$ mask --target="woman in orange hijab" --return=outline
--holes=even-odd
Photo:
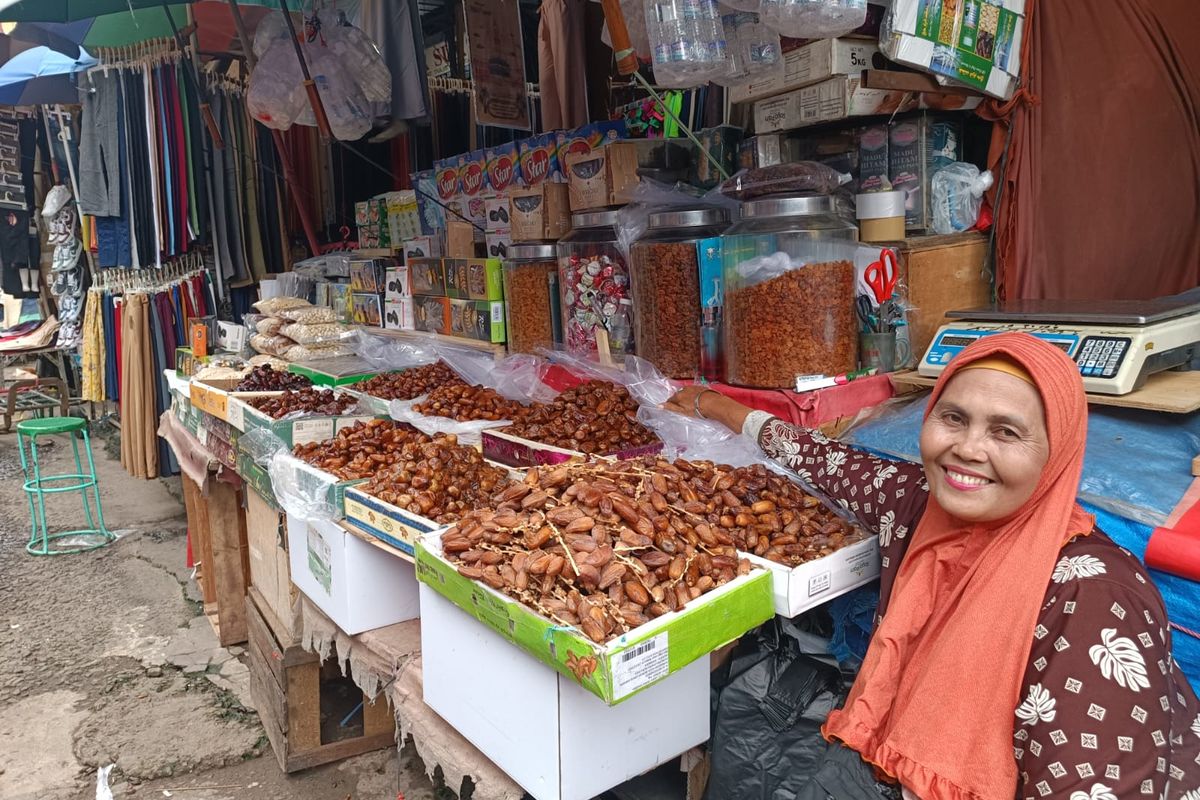
[[[881,460],[830,441],[818,433],[754,412],[711,390],[690,386],[671,399],[667,408],[720,421],[754,439],[768,455],[832,497],[879,535],[882,558],[881,599],[876,627],[864,662],[844,707],[830,714],[823,730],[827,739],[843,743],[904,789],[904,797],[931,800],[1200,798],[1200,702],[1173,663],[1165,606],[1140,563],[1094,527],[1094,520],[1075,502],[1086,442],[1087,406],[1077,366],[1060,350],[1024,333],[989,336],[965,349],[945,371],[930,396],[920,439],[922,466]]]

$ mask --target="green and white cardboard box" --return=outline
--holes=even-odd
[[[304,416],[293,419],[276,420],[238,398],[230,398],[229,423],[243,432],[248,432],[257,428],[267,428],[289,448],[299,444],[327,441],[343,430],[361,422],[387,417],[382,414],[363,413],[339,416],[323,415]]]
[[[597,645],[576,628],[558,625],[510,597],[459,574],[455,565],[444,558],[441,551],[441,531],[428,533],[416,543],[417,578],[518,646],[565,675],[575,677],[567,665],[568,658],[596,657],[596,671],[583,677],[579,684],[611,706],[621,702],[774,617],[771,574],[765,570],[754,570],[690,602],[683,611],[666,614],[603,645]]]
[[[894,0],[889,16],[891,36],[881,35],[881,48],[890,59],[927,70],[954,83],[967,86],[1001,99],[1010,99],[1019,82],[1020,58],[1024,28],[1025,0],[961,0],[949,6],[952,14],[946,15],[947,5],[941,0]]]

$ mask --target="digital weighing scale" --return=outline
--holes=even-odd
[[[1086,392],[1121,396],[1140,388],[1151,374],[1185,365],[1200,351],[1200,303],[1162,300],[1140,301],[1095,301],[1023,300],[985,308],[947,312],[948,321],[938,331],[916,370],[922,376],[937,377],[960,351],[983,336],[1006,332],[1026,332],[1063,349],[1078,365]]]

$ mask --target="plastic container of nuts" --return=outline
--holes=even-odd
[[[555,245],[551,243],[515,243],[507,249],[508,255],[504,263],[504,293],[506,300],[506,325],[509,353],[536,353],[539,348],[553,348],[562,338],[560,294],[558,286],[559,268]]]
[[[607,340],[608,356],[618,359],[633,351],[633,309],[628,266],[619,248],[615,226],[618,212],[614,210],[572,214],[572,232],[557,244],[564,350],[575,355],[588,356],[598,353],[598,340]]]
[[[797,375],[820,374],[835,375],[855,369],[857,354],[857,326],[854,301],[856,275],[853,260],[858,228],[836,198],[829,196],[774,197],[744,204],[740,220],[723,236],[723,260],[725,279],[725,337],[726,377],[729,383],[753,387],[786,389],[794,388]]]
[[[703,240],[719,236],[728,226],[728,213],[722,208],[657,212],[650,214],[648,230],[630,249],[636,351],[641,357],[651,361],[667,378],[690,379],[699,374],[701,366],[701,301],[698,248]]]

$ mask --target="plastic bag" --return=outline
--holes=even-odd
[[[254,463],[265,470],[268,466],[275,454],[291,452],[287,446],[280,437],[267,428],[253,428],[242,435],[238,441],[239,450],[249,456]]]
[[[394,400],[389,403],[389,414],[393,420],[409,424],[426,434],[432,436],[438,434],[453,434],[457,436],[459,444],[470,446],[481,444],[481,431],[505,427],[511,425],[510,420],[484,420],[461,422],[446,417],[426,416],[416,412],[415,406],[427,399],[423,396],[409,400]]]
[[[278,316],[287,321],[307,325],[338,322],[338,318],[333,309],[327,306],[316,306],[304,308],[286,309],[279,312]]]
[[[867,14],[867,0],[761,0],[760,13],[766,23],[785,36],[802,39],[836,38],[850,33],[865,23]]]
[[[334,488],[339,481],[334,475],[318,470],[285,451],[277,453],[271,457],[267,469],[273,492],[278,503],[287,513],[308,521],[316,520],[333,521],[341,516],[334,500],[335,493]]]
[[[784,194],[792,195],[803,194],[832,195],[841,187],[851,182],[852,176],[846,173],[840,173],[827,165],[814,161],[798,161],[740,171],[721,184],[718,190],[726,196],[744,202],[771,195]]]
[[[650,215],[661,211],[717,207],[727,209],[731,219],[736,219],[740,203],[715,191],[701,195],[693,188],[678,184],[671,186],[643,178],[630,194],[629,202],[619,210],[615,227],[619,248],[626,259],[630,259],[630,248],[648,229]]]
[[[768,80],[776,76],[782,81],[784,70],[784,62],[779,33],[761,20],[760,14],[749,11],[722,15],[722,24],[732,64],[730,73],[713,81],[727,87],[743,86],[755,81]]]
[[[115,800],[109,784],[109,777],[115,763],[99,768],[97,772],[97,779],[95,796],[96,800]]]
[[[303,344],[295,344],[288,348],[284,354],[288,361],[293,362],[319,361],[346,356],[354,354],[351,345],[335,342],[327,343]]]
[[[372,334],[369,330],[360,328],[356,336],[351,340],[353,351],[374,369],[382,372],[405,369],[409,367],[435,363],[439,357],[432,339],[424,341],[414,338],[396,339]]]
[[[530,355],[519,354],[509,356],[497,364],[490,374],[491,387],[507,399],[528,403],[532,402],[551,403],[558,393],[543,381],[550,366],[545,359]]]
[[[269,316],[260,318],[255,325],[255,330],[257,333],[267,337],[277,335],[286,323],[286,321],[280,317]]]
[[[711,772],[704,796],[706,800],[736,797],[742,800],[773,800],[784,797],[800,800],[900,800],[899,787],[876,783],[872,769],[854,750],[826,742],[819,730],[830,712],[843,703],[855,676],[841,670],[828,654],[828,640],[800,629],[793,623],[776,618],[742,638],[729,661],[713,672],[713,735],[709,745]]]
[[[284,310],[311,307],[311,303],[305,299],[298,297],[282,295],[266,299],[260,300],[253,304],[254,309],[264,315],[273,316]]]
[[[641,405],[647,405],[657,408],[677,393],[681,386],[664,377],[650,361],[633,356],[625,356],[624,369],[603,366],[596,362],[588,360],[560,351],[548,351],[547,356],[551,362],[561,364],[576,376],[606,381],[625,386],[635,400]]]
[[[258,39],[263,38],[264,46],[256,67],[251,74],[246,99],[248,108],[253,118],[269,128],[284,130],[294,125],[308,107],[308,99],[303,87],[304,77],[289,36],[265,36],[261,22],[255,46],[258,50]],[[277,12],[266,17],[278,16],[282,21],[282,15]]]
[[[269,336],[261,334],[257,334],[250,339],[250,346],[259,353],[283,357],[288,350],[296,344],[288,337],[278,334]]]
[[[345,278],[349,277],[350,254],[345,252],[337,252],[312,257],[293,263],[292,272],[312,280],[323,280],[333,278]]]
[[[990,171],[981,172],[973,163],[956,162],[936,171],[931,182],[931,201],[934,231],[939,234],[948,234],[969,230],[976,225],[983,202],[983,194],[993,185],[993,177]]]
[[[337,342],[353,334],[352,330],[336,322],[303,323],[299,322],[292,322],[283,326],[280,330],[281,334],[288,337],[298,344],[307,345],[313,345]],[[351,349],[347,342],[347,350]]]
[[[756,445],[717,422],[684,416],[664,409],[644,405],[639,408],[637,416],[639,421],[655,433],[664,444],[662,455],[668,459],[682,458],[692,461],[710,461],[737,467],[770,462]]]

